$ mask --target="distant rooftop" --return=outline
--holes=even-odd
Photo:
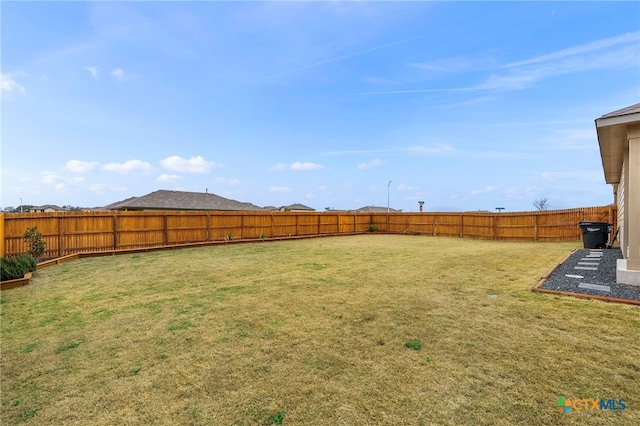
[[[260,211],[264,209],[253,204],[246,202],[241,202],[209,193],[203,193],[163,190],[159,190],[140,197],[133,197],[105,206],[107,210],[207,210],[230,211]]]

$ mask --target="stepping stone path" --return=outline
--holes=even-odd
[[[580,259],[580,260],[574,268],[577,271],[597,271],[603,254],[602,250],[592,249],[586,256]],[[588,289],[605,292],[610,292],[610,286],[588,283],[584,282],[580,282],[577,287]],[[583,279],[583,275],[573,274],[565,274],[566,277],[577,279]]]

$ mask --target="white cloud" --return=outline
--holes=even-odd
[[[116,187],[110,186],[103,184],[93,184],[88,187],[89,191],[99,194],[103,194],[108,191],[111,192],[122,192],[129,191],[129,189],[125,187]]]
[[[474,59],[467,57],[451,57],[449,58],[445,58],[426,63],[408,63],[409,66],[429,71],[448,73],[461,72],[472,69],[476,71],[481,68],[484,68],[486,63],[491,61],[487,59]]]
[[[148,173],[153,169],[149,163],[138,160],[129,160],[123,163],[110,163],[103,166],[102,169],[104,170],[122,174],[127,174],[137,172],[144,173]]]
[[[401,192],[410,191],[416,191],[420,189],[419,187],[407,185],[405,184],[399,184],[396,189]]]
[[[125,72],[125,71],[120,68],[116,68],[110,72],[110,75],[117,80],[121,82],[125,80],[128,76]]]
[[[477,86],[477,89],[485,90],[506,91],[523,89],[530,86],[543,78],[545,74],[543,70],[535,69],[537,70],[529,70],[525,72],[520,72],[507,75],[493,75],[488,77],[484,82]]]
[[[537,187],[528,187],[524,188],[518,187],[509,187],[505,192],[507,197],[513,199],[531,199],[532,203],[535,198],[539,196],[541,189]]]
[[[479,195],[486,194],[494,192],[498,189],[498,187],[490,185],[482,189],[476,190],[471,191],[471,195]]]
[[[363,170],[371,167],[375,167],[381,165],[382,163],[383,162],[379,159],[375,159],[368,162],[364,162],[359,164],[357,167],[358,170]]]
[[[86,173],[94,169],[98,164],[97,162],[88,162],[77,160],[70,160],[65,164],[64,168],[71,171],[75,173],[80,173],[78,174]]]
[[[548,182],[554,182],[560,180],[575,180],[587,182],[600,183],[603,179],[603,174],[601,170],[586,170],[584,171],[577,171],[555,172],[545,172],[541,173],[541,178]]]
[[[283,163],[279,163],[269,168],[270,171],[278,171],[283,170],[287,168],[287,165]]]
[[[557,76],[577,73],[586,71],[625,67],[636,67],[640,58],[640,52],[637,47],[640,36],[640,31],[572,47],[504,65],[502,69],[509,70],[507,74],[501,75],[491,75],[485,81],[474,88],[478,90],[517,90],[529,87],[541,80]]]
[[[160,174],[162,175],[158,176],[156,180],[159,182],[175,182],[181,180],[182,178],[181,176],[168,174]]]
[[[11,75],[7,74],[1,74],[1,89],[0,93],[3,98],[7,97],[10,98],[15,94],[19,94],[26,95],[26,91],[24,87],[15,81]]]
[[[604,39],[581,45],[576,46],[524,60],[507,64],[503,68],[507,68],[553,61],[559,59],[563,59],[567,57],[576,56],[581,54],[590,53],[597,50],[606,49],[622,44],[633,44],[637,49],[637,44],[640,39],[640,32],[635,32],[633,33],[628,33],[615,37]]]
[[[89,72],[94,79],[98,79],[98,70],[96,67],[92,67],[88,66],[89,67],[84,67],[85,70]]]
[[[50,185],[54,185],[54,189],[61,190],[71,187],[79,187],[86,179],[82,177],[66,177],[60,176],[48,171],[42,172],[42,177],[41,182]]]
[[[496,68],[496,72],[488,76],[480,83],[472,87],[446,88],[431,88],[359,93],[363,95],[378,95],[453,92],[467,92],[488,91],[493,92],[523,90],[530,87],[542,80],[559,76],[594,70],[603,70],[615,68],[636,67],[640,59],[640,51],[637,46],[640,39],[640,32],[633,32],[610,38],[599,40],[526,59],[512,62]],[[466,59],[455,58],[433,63],[416,64],[412,62],[408,65],[430,71],[447,72],[455,72],[468,71],[469,63]],[[492,60],[486,62],[488,66],[492,66]],[[474,64],[471,68],[477,70],[478,66]]]
[[[207,173],[216,166],[214,162],[207,161],[201,156],[192,157],[189,159],[185,159],[179,156],[171,156],[159,162],[165,169],[187,173]]]
[[[215,179],[216,184],[217,183],[219,183],[234,187],[239,185],[240,183],[241,182],[237,179],[233,179],[221,177],[219,177]]]
[[[295,162],[290,165],[291,170],[315,170],[324,168],[324,166],[315,163],[309,162]]]
[[[269,168],[270,171],[279,171],[287,169],[298,171],[315,170],[324,168],[324,166],[311,162],[295,162],[289,165],[283,163],[279,163]]]
[[[545,150],[551,149],[558,150],[597,150],[598,145],[596,141],[596,134],[592,128],[563,128],[554,130],[554,136],[545,139],[551,144],[543,146]]]
[[[269,192],[276,193],[287,193],[292,191],[292,188],[288,187],[280,186],[272,186],[269,188]]]
[[[440,144],[432,147],[418,146],[408,147],[403,150],[414,153],[433,154],[448,154],[458,152],[455,148],[449,145],[445,144]]]
[[[107,186],[103,184],[93,184],[88,187],[88,189],[92,192],[94,192],[100,194],[104,192],[107,188]]]

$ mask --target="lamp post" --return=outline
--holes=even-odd
[[[23,211],[23,204],[21,196],[20,198],[20,213],[24,212]]]
[[[392,181],[390,180],[388,184],[388,190],[387,209],[388,214],[390,210],[389,197],[390,185]]]

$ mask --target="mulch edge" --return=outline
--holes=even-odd
[[[574,249],[559,263],[548,271],[531,290],[532,292],[536,292],[559,295],[570,296],[583,299],[594,299],[614,303],[621,303],[635,305],[640,305],[640,300],[624,299],[619,298],[579,293],[555,290],[545,289],[540,288],[554,272],[570,258],[579,249]]]

